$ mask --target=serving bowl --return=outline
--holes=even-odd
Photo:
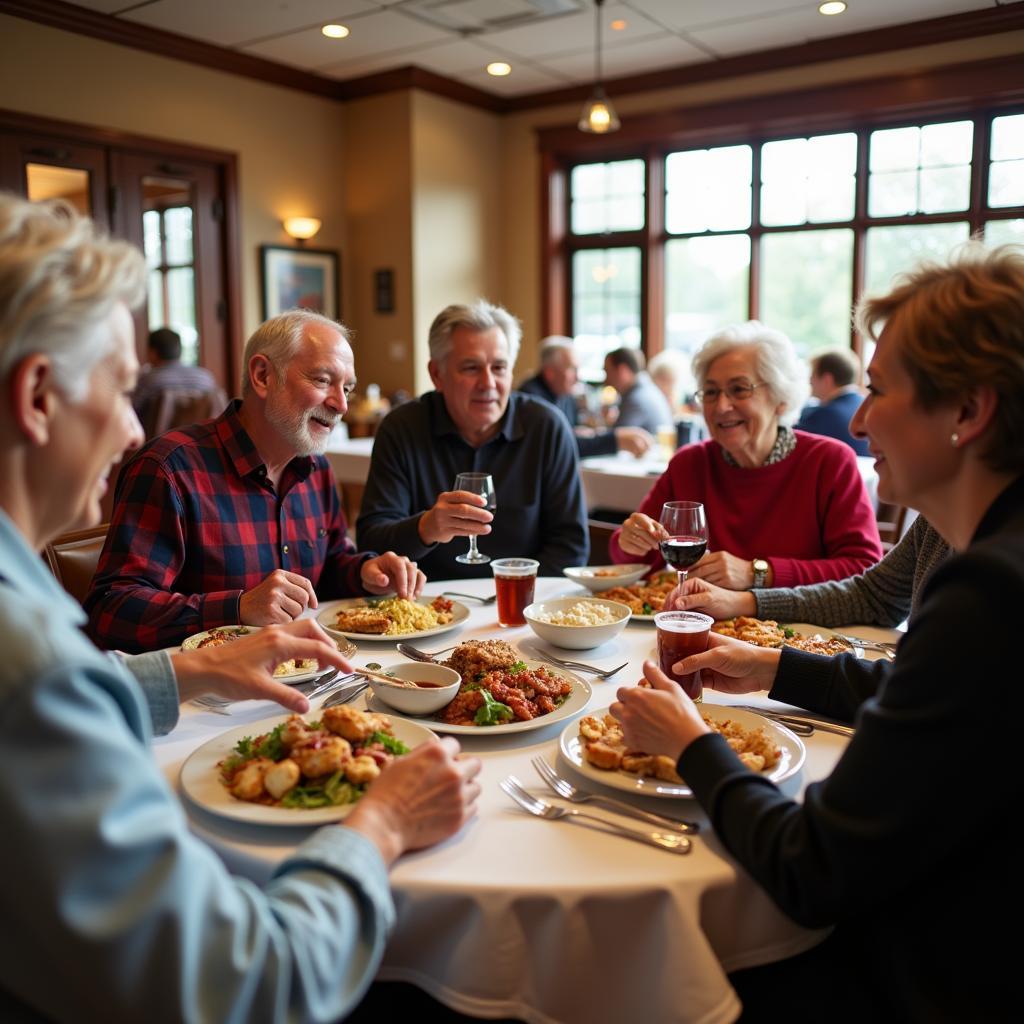
[[[564,575],[574,582],[596,593],[620,586],[628,586],[636,582],[652,570],[650,565],[638,563],[628,564],[568,567],[563,570]]]
[[[450,703],[457,693],[462,680],[461,674],[446,666],[419,662],[406,662],[387,667],[387,673],[405,681],[433,684],[428,687],[406,687],[396,683],[392,684],[378,678],[370,678],[369,685],[379,699],[397,711],[414,716],[424,716],[434,713]]]
[[[569,649],[582,650],[597,647],[611,640],[623,630],[631,617],[630,607],[620,602],[600,598],[576,596],[551,599],[533,603],[524,610],[524,616],[529,626],[539,638],[555,646]],[[597,605],[610,609],[616,616],[614,621],[597,625],[563,625],[543,621],[541,616],[552,616],[567,612],[575,606],[580,604],[588,606]]]

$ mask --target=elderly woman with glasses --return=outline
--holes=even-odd
[[[709,339],[694,358],[693,370],[711,439],[679,450],[640,506],[611,537],[610,552],[614,562],[645,561],[660,567],[659,542],[668,535],[658,520],[665,502],[688,500],[704,503],[708,527],[708,551],[689,574],[730,590],[791,586],[853,576],[879,560],[882,553],[875,517],[851,448],[832,439],[793,430],[789,425],[799,413],[807,393],[807,374],[786,335],[753,321],[724,329]]]

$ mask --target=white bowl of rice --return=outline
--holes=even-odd
[[[631,617],[631,609],[621,602],[596,598],[566,597],[532,603],[524,611],[524,617],[535,634],[548,643],[563,648],[581,650],[597,647],[611,640],[623,630]]]

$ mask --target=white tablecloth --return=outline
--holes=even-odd
[[[413,982],[458,1011],[487,1017],[510,1016],[533,1022],[616,1024],[627,1022],[733,1021],[740,1009],[725,972],[789,957],[815,944],[823,934],[805,930],[787,919],[723,850],[694,801],[645,799],[647,808],[704,822],[691,855],[679,856],[573,824],[535,819],[514,807],[497,783],[510,772],[549,797],[528,761],[538,753],[554,762],[562,723],[515,735],[470,737],[462,746],[483,758],[481,813],[457,836],[438,847],[402,858],[391,874],[399,917],[379,977]],[[262,883],[309,830],[238,825],[188,806],[192,826],[236,872]],[[182,762],[197,747],[222,730],[276,714],[276,704],[253,702],[235,705],[230,717],[186,708],[177,730],[154,744],[157,759],[175,785]],[[654,626],[635,622],[609,644],[593,651],[560,653],[609,668],[629,659],[630,665],[609,682],[594,681],[593,710],[608,706],[618,686],[636,682],[640,660],[654,653]],[[528,627],[498,631],[493,605],[482,608],[467,600],[472,615],[462,627],[420,644],[431,651],[465,639],[501,635],[528,657],[537,657],[538,640]],[[846,741],[818,731],[807,741],[808,759],[801,773],[782,787],[793,796],[830,771]],[[354,663],[402,661],[391,643],[360,642]],[[580,591],[563,579],[538,580],[537,598]],[[482,594],[494,592],[492,580],[452,582],[452,590]],[[716,693],[708,701],[727,704],[730,698]],[[559,760],[562,772],[573,777],[573,769]],[[445,589],[443,584],[430,584],[429,594]],[[863,635],[889,634],[868,628]]]

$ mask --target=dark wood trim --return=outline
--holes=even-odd
[[[567,187],[566,174],[549,155],[541,154],[539,170],[540,177],[539,186],[542,248],[540,270],[541,329],[543,337],[555,334],[567,335],[570,316],[566,299],[571,289],[568,280],[568,265],[564,243],[567,230]]]
[[[224,271],[227,330],[226,375],[225,390],[229,398],[241,393],[240,387],[243,347],[242,325],[243,321],[243,309],[241,285],[242,256],[241,251],[241,221],[237,199],[239,195],[238,166],[236,157],[232,154],[230,159],[223,164],[223,182],[225,194],[230,200],[225,204],[224,219]]]
[[[641,294],[640,298],[641,344],[648,358],[664,349],[665,334],[664,246],[656,236],[654,225],[664,225],[665,190],[664,161],[657,159],[653,153],[648,153],[645,163],[645,219],[641,252]]]
[[[221,71],[255,79],[264,83],[281,86],[334,99],[340,99],[338,81],[271,61],[123,19],[103,14],[59,0],[0,0],[0,12],[63,30]]]
[[[491,112],[500,113],[505,111],[507,100],[469,85],[415,66],[406,66],[368,76],[336,82],[338,98],[348,100],[376,95],[404,89],[418,89],[471,105]]]
[[[995,34],[1024,28],[1024,3],[1014,4],[832,37],[792,46],[784,47],[610,80],[604,82],[607,93],[613,97],[789,68]],[[583,101],[589,96],[592,88],[589,84],[529,94],[507,99],[504,110],[512,112]]]
[[[347,80],[338,80],[94,11],[58,0],[0,0],[0,12],[77,34],[340,101],[414,87],[496,113],[506,114],[584,100],[590,93],[590,84],[514,97],[502,97],[418,67],[407,67]],[[1024,3],[1013,4],[819,40],[812,42],[606,81],[609,94],[615,96],[719,80],[737,76],[1002,33],[1024,28]]]
[[[630,117],[610,140],[581,133],[572,124],[536,129],[541,149],[571,160],[603,160],[638,154],[648,145],[659,142],[667,149],[686,144],[719,145],[735,140],[761,140],[792,133],[807,134],[820,130],[842,131],[873,123],[889,122],[904,114],[911,120],[972,108],[981,109],[1024,102],[1024,60],[1019,54],[855,82]]]

